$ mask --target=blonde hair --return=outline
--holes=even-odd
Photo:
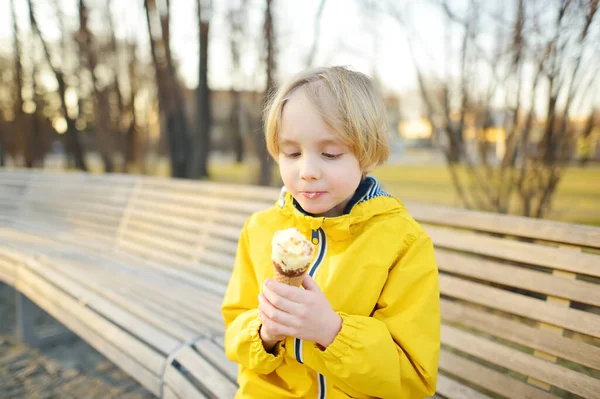
[[[268,152],[277,161],[279,152],[279,137],[283,107],[297,89],[302,88],[306,96],[315,107],[326,124],[342,142],[350,147],[363,169],[375,163],[383,163],[389,156],[388,124],[385,107],[383,100],[370,78],[359,72],[349,70],[345,67],[336,66],[312,69],[299,74],[286,84],[281,86],[269,102],[264,112],[265,124],[265,138]]]

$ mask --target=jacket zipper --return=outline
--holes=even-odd
[[[327,251],[327,242],[325,232],[321,227],[312,231],[311,240],[314,245],[319,245],[318,254],[313,264],[309,270],[309,274],[313,279],[323,260]],[[323,374],[317,373],[319,389],[318,399],[326,399],[326,380]],[[294,341],[295,356],[297,361],[301,364],[303,364],[302,357],[302,345],[303,343],[301,339],[295,338]]]

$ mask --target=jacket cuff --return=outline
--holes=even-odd
[[[267,352],[265,349],[261,338],[259,332],[262,322],[258,316],[248,324],[248,326],[250,349],[253,355],[251,358],[255,359],[255,364],[260,365],[264,365],[264,369],[276,368],[281,362],[285,353],[285,348],[284,341],[278,342],[271,353]]]
[[[324,351],[320,351],[325,361],[332,362],[341,362],[343,357],[353,353],[353,349],[359,348],[363,346],[361,342],[357,338],[360,326],[356,319],[351,317],[347,314],[342,312],[336,312],[342,319],[342,326],[338,334],[334,340]]]

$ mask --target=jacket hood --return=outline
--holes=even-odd
[[[293,225],[304,234],[310,236],[311,232],[322,228],[330,239],[335,241],[347,239],[366,221],[379,216],[405,212],[406,208],[403,203],[383,190],[378,180],[371,176],[367,176],[361,183],[349,204],[349,211],[340,216],[334,217],[312,216],[302,209],[283,185],[278,202],[279,211],[283,216],[293,218]]]

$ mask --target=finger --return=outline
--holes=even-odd
[[[314,292],[321,292],[320,288],[313,279],[310,275],[306,274],[303,280],[302,285],[306,290]]]
[[[287,313],[293,313],[299,305],[297,302],[293,302],[286,298],[275,293],[274,291],[267,287],[265,288],[262,295],[276,308],[281,310]]]
[[[299,326],[299,322],[296,317],[275,307],[265,296],[263,293],[259,297],[259,303],[260,301],[259,309],[262,313],[266,314],[270,319],[278,323],[286,326],[295,327]]]
[[[271,279],[267,279],[264,284],[263,292],[265,289],[269,289],[276,294],[285,298],[293,302],[304,303],[306,299],[305,295],[306,293],[301,289],[281,283]]]
[[[279,323],[269,317],[265,312],[259,311],[259,316],[261,320],[263,326],[266,330],[268,336],[293,336],[295,331],[295,330],[288,326]]]

